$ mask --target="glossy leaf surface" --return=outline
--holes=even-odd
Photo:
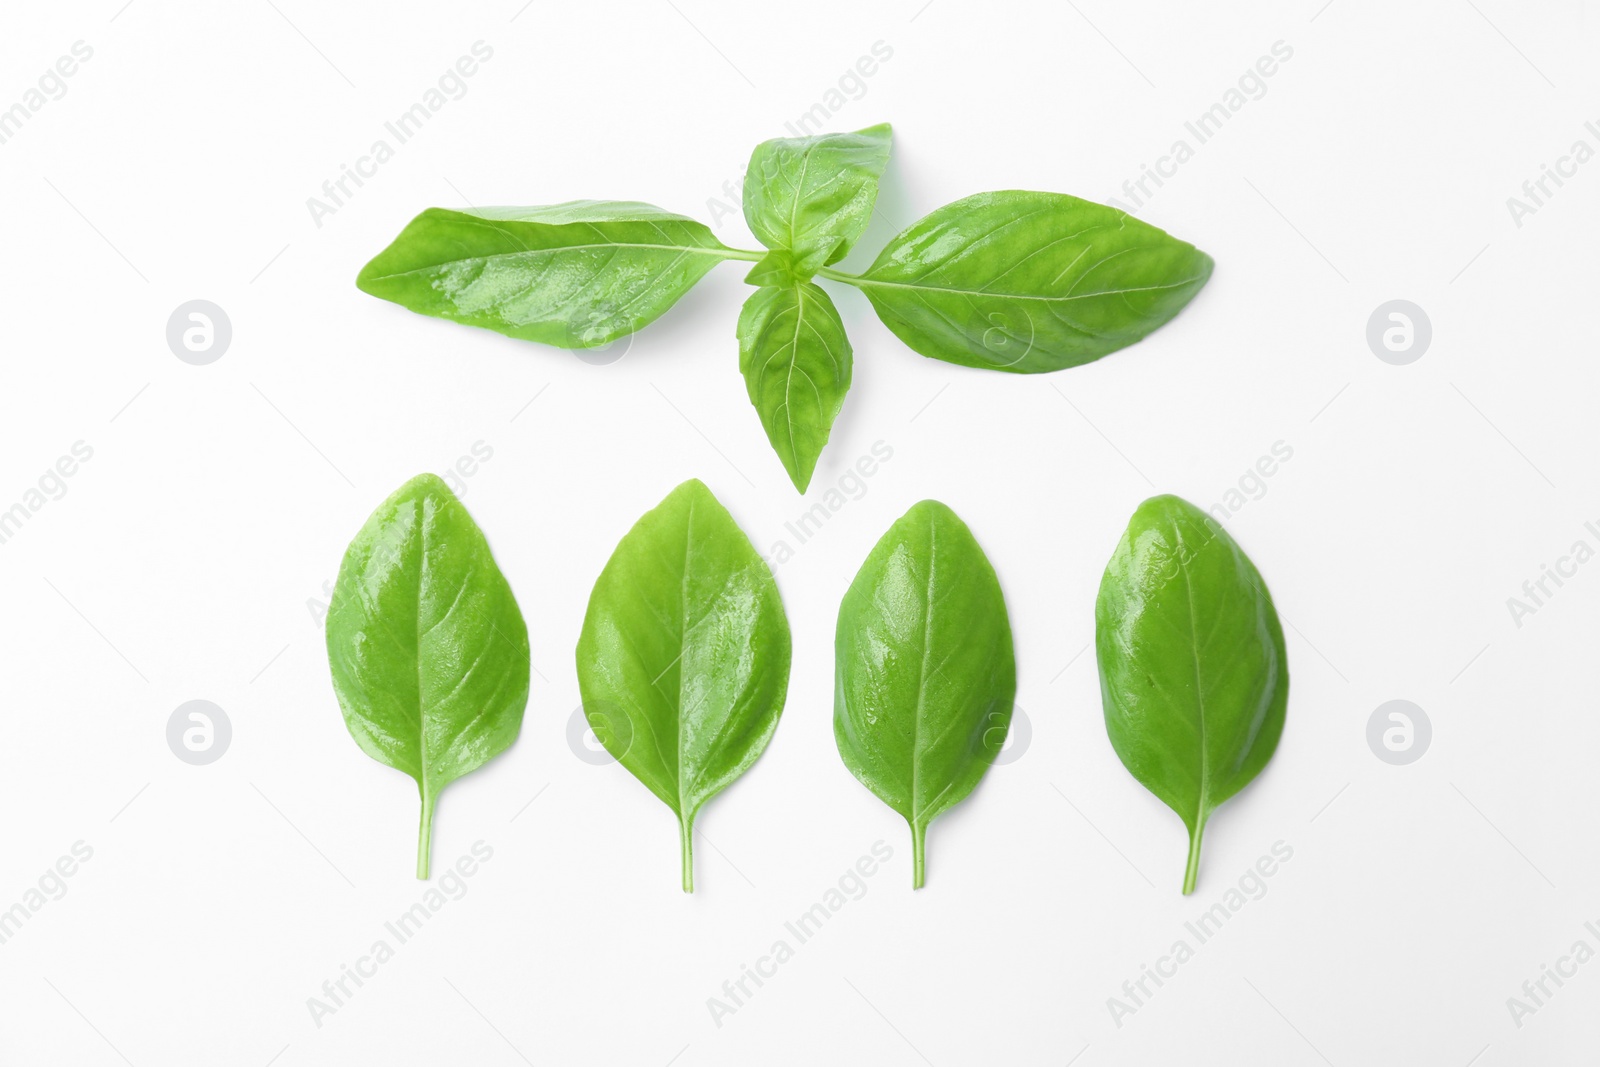
[[[443,788],[511,746],[518,733],[528,697],[530,664],[527,632],[519,607],[478,526],[446,484],[433,474],[413,478],[379,506],[351,543],[340,568],[326,620],[326,642],[334,687],[350,734],[366,754],[411,776],[418,784],[422,807],[418,853],[418,878],[427,878],[434,804]]]
[[[890,155],[891,127],[886,123],[855,132],[769,140],[755,148],[746,175],[743,195],[745,217],[752,232],[769,248],[791,251],[804,278],[821,266],[841,260],[868,225],[875,204],[879,182]]]
[[[776,730],[787,690],[791,650],[788,624],[772,573],[728,512],[702,483],[694,479],[679,486],[624,535],[594,586],[577,648],[578,681],[587,719],[606,749],[679,817],[685,892],[692,892],[692,834],[699,808],[753,765]]]
[[[747,302],[738,321],[740,365],[751,401],[759,413],[764,430],[798,491],[805,492],[851,383],[852,350],[839,315],[827,293],[809,281],[780,288],[761,288]]]
[[[1202,251],[1116,209],[1058,193],[1006,191],[974,195],[936,210],[891,240],[871,267],[858,278],[837,276],[860,286],[887,327],[921,355],[969,366],[1023,373],[1048,372],[1089,362],[1139,340],[1174,317],[1209,279],[1213,262]]]
[[[490,329],[514,337],[567,348],[587,348],[605,344],[654,321],[729,253],[704,224],[643,203],[576,201],[547,207],[456,210],[431,208],[419,215],[361,271],[356,283],[361,290],[424,314]]]
[[[930,500],[916,504],[892,526],[871,552],[841,602],[836,633],[835,739],[845,764],[864,785],[909,822],[913,838],[915,887],[925,883],[925,829],[937,816],[969,795],[1003,747],[1011,716],[1016,683],[1012,636],[1003,595],[995,572],[967,526],[944,504]]]
[[[1113,748],[1132,775],[1179,815],[1190,833],[1190,849],[1183,891],[1192,893],[1197,877],[1202,835],[1210,813],[1256,778],[1274,752],[1284,726],[1288,692],[1288,670],[1282,631],[1271,597],[1251,560],[1212,516],[1170,494],[1147,499],[1135,512],[1104,573],[1096,605],[1096,644],[1106,726]]]

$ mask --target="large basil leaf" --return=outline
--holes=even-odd
[[[864,785],[909,822],[913,841],[915,888],[925,881],[925,833],[931,820],[969,795],[1004,745],[1013,707],[1015,672],[1012,637],[1004,599],[994,570],[967,526],[945,504],[930,500],[917,503],[896,522],[872,550],[841,602],[836,633],[835,739],[846,766]]]
[[[334,688],[349,732],[366,754],[411,776],[418,784],[421,800],[417,877],[428,878],[432,820],[438,795],[451,782],[476,769],[511,745],[518,733],[528,697],[530,664],[527,632],[519,607],[478,526],[441,478],[426,473],[410,480],[379,506],[351,543],[340,567],[326,619],[326,641]]]
[[[1140,340],[1175,316],[1209,279],[1213,262],[1204,252],[1116,209],[1057,193],[1008,191],[974,195],[936,210],[891,240],[871,267],[860,277],[824,272],[826,276],[860,285],[885,324],[906,344],[922,355],[964,365],[1023,373],[1047,372],[1086,363]]]
[[[359,274],[356,285],[364,291],[421,313],[493,330],[510,336],[571,349],[600,346],[653,322],[719,262],[728,258],[759,258],[752,254],[731,254],[703,224],[647,204],[629,202],[575,201],[546,207],[457,210],[431,208],[414,218],[389,247],[372,259]]]
[[[1183,818],[1191,842],[1182,892],[1194,891],[1204,828],[1210,813],[1255,778],[1275,751],[1284,725],[1288,691],[1288,671],[1283,635],[1273,603],[1253,563],[1213,517],[1170,494],[1149,499],[1136,510],[1105,571],[1096,603],[1096,644],[1106,725],[1113,747],[1131,774]]]
[[[855,132],[769,140],[758,145],[752,154],[744,186],[744,215],[753,233],[770,248],[790,251],[803,276],[843,258],[868,225],[875,203],[879,182],[890,155],[891,126],[884,123]]]
[[[740,364],[751,402],[756,407],[769,440],[797,489],[804,494],[851,383],[852,351],[839,315],[828,295],[814,283],[802,282],[779,288],[760,288],[745,304],[738,322]]]
[[[773,575],[732,517],[701,481],[691,480],[677,487],[659,506],[644,515],[620,542],[594,585],[577,648],[578,681],[587,719],[609,752],[675,812],[679,819],[684,891],[693,892],[692,841],[694,820],[702,805],[750,767],[767,745],[777,725],[787,691],[791,648],[788,624]]]

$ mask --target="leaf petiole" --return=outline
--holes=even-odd
[[[431,833],[436,797],[423,789],[419,832],[417,866],[417,876],[419,880],[426,880],[430,877]]]
[[[1182,891],[1184,895],[1192,894],[1196,887],[1201,851],[1201,844],[1205,824],[1202,819],[1190,832],[1190,844],[1185,876]]]
[[[826,267],[819,267],[816,272],[816,276],[843,283],[859,286],[863,280],[860,275],[856,275]]]
[[[682,857],[682,887],[684,892],[692,894],[694,890],[693,883],[693,857],[692,836],[693,832],[692,817],[686,819],[680,818],[680,830]]]

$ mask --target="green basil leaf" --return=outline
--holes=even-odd
[[[813,283],[791,283],[785,288],[761,288],[747,300],[738,322],[740,364],[751,402],[756,408],[768,437],[798,491],[804,494],[851,383],[852,353],[840,316],[826,293]]]
[[[653,322],[724,258],[735,258],[704,224],[647,204],[629,202],[575,201],[546,207],[457,210],[431,208],[414,218],[391,244],[364,267],[357,279],[359,289],[421,313],[493,330],[509,336],[567,348],[600,346]]]
[[[366,754],[413,777],[419,785],[421,808],[417,877],[428,878],[432,818],[441,790],[509,747],[518,735],[528,697],[530,664],[527,631],[519,607],[478,526],[445,483],[431,473],[411,479],[377,508],[348,547],[339,571],[326,620],[326,641],[334,688],[349,732]]]
[[[836,631],[835,740],[845,764],[858,780],[909,822],[913,840],[915,888],[925,881],[925,836],[928,823],[971,793],[1004,744],[1013,708],[1015,671],[1012,636],[1003,594],[993,568],[967,526],[946,505],[929,499],[912,506],[874,547],[842,600]]]
[[[684,891],[693,892],[692,838],[695,815],[706,802],[748,769],[765,749],[778,723],[787,690],[791,649],[788,624],[772,573],[729,513],[702,483],[694,479],[679,486],[624,535],[593,587],[576,652],[579,686],[587,719],[605,748],[679,817]]]
[[[1289,681],[1284,639],[1274,605],[1253,563],[1214,518],[1187,502],[1171,495],[1147,499],[1135,512],[1103,575],[1096,606],[1096,645],[1106,726],[1113,748],[1132,775],[1182,818],[1191,838],[1183,892],[1192,893],[1196,883],[1203,830],[1211,812],[1257,776],[1275,751],[1284,726]]]
[[[1213,261],[1198,249],[1116,209],[1057,193],[1006,191],[974,195],[938,209],[895,237],[863,275],[824,274],[860,286],[882,320],[903,342],[922,355],[963,365],[1022,373],[1047,372],[1087,363],[1139,340],[1173,318],[1208,281]]]
[[[855,132],[769,140],[758,145],[751,157],[743,192],[745,218],[753,233],[769,248],[791,251],[806,278],[819,267],[841,260],[866,228],[874,208],[879,181],[889,158],[891,126],[881,124]]]

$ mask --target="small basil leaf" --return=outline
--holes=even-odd
[[[743,280],[749,285],[783,287],[810,280],[811,274],[799,270],[792,254],[786,250],[778,249],[769,252],[761,258]]]
[[[752,155],[744,186],[744,213],[751,230],[768,248],[791,250],[805,277],[821,266],[841,260],[868,225],[875,204],[879,181],[888,161],[892,127],[882,124],[855,132],[769,140],[757,146]]]
[[[599,347],[654,321],[729,253],[704,224],[646,204],[629,202],[575,201],[546,207],[457,210],[431,208],[414,218],[390,245],[367,264],[356,279],[359,289],[421,313],[493,330],[510,336],[566,348]]]
[[[1212,259],[1195,247],[1113,208],[1057,193],[1006,191],[974,195],[940,208],[892,239],[869,269],[858,278],[838,276],[861,287],[886,325],[907,345],[922,355],[962,365],[1021,373],[1047,372],[1087,363],[1136,342],[1174,317],[1211,277]]]
[[[1183,893],[1194,891],[1203,831],[1210,813],[1256,777],[1274,753],[1284,726],[1289,682],[1283,635],[1273,603],[1253,563],[1213,517],[1170,494],[1147,499],[1135,512],[1103,575],[1096,606],[1096,639],[1105,721],[1113,748],[1132,775],[1181,817],[1191,837]]]
[[[624,536],[593,587],[576,652],[579,686],[587,719],[608,751],[679,816],[684,890],[692,893],[692,838],[695,815],[706,802],[748,769],[765,749],[777,725],[787,690],[791,650],[788,624],[772,573],[728,512],[702,483],[694,479],[679,486]]]
[[[448,785],[508,748],[517,737],[528,697],[530,664],[527,632],[519,607],[478,526],[444,481],[426,473],[406,483],[378,507],[349,546],[339,571],[326,620],[326,642],[334,688],[349,732],[366,754],[413,777],[419,785],[421,808],[417,877],[428,878],[432,819],[438,794]]]
[[[738,322],[740,365],[752,404],[756,407],[768,438],[798,491],[804,494],[851,383],[852,352],[841,318],[827,294],[815,284],[790,282],[785,288],[760,288],[745,304]]]
[[[871,552],[841,602],[836,633],[835,741],[846,765],[858,780],[909,822],[913,840],[915,888],[925,881],[925,833],[930,821],[969,795],[1004,745],[1013,708],[1015,671],[1012,636],[1003,595],[993,568],[967,526],[946,505],[930,500],[916,504],[892,526]]]

